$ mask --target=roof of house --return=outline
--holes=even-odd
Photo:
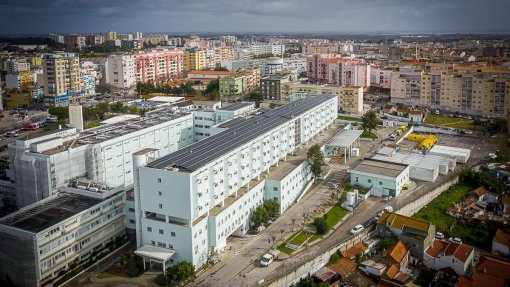
[[[392,264],[387,270],[385,274],[385,276],[391,279],[392,279],[398,274],[399,270],[399,268],[394,264]]]
[[[368,248],[366,245],[361,242],[360,242],[345,250],[341,251],[342,256],[349,259],[353,259],[356,255],[361,254],[367,250]]]
[[[483,186],[478,187],[475,191],[474,189],[473,193],[475,194],[479,197],[480,197],[486,194],[487,192],[488,194],[488,189],[487,189]]]
[[[472,278],[462,276],[459,281],[459,287],[478,287],[487,286],[487,282],[490,282],[490,287],[506,287],[510,282],[510,262],[508,262],[484,255],[481,255],[475,268]]]
[[[493,239],[493,241],[504,245],[510,248],[510,234],[505,232],[502,230],[498,228],[498,229]]]
[[[462,262],[466,262],[470,255],[474,250],[474,248],[468,245],[451,242],[442,240],[434,239],[431,244],[425,251],[426,254],[432,257],[437,257],[441,254],[445,256],[453,256]]]
[[[392,258],[396,263],[401,263],[402,261],[409,252],[410,250],[404,243],[403,241],[399,240],[398,241],[390,250],[388,254],[388,256]]]
[[[406,227],[413,228],[424,232],[428,232],[431,223],[429,222],[414,218],[395,213],[391,212],[384,212],[380,219],[377,222],[377,224],[382,224],[387,226],[391,226],[392,228],[401,229],[405,226]]]

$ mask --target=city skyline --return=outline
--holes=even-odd
[[[371,0],[362,2],[322,0],[318,1],[302,0],[261,1],[245,0],[232,2],[227,0],[182,2],[178,1],[84,1],[50,0],[36,2],[24,0],[19,1],[3,0],[0,4],[0,28],[0,34],[52,33],[83,33],[112,30],[117,31],[207,32],[214,33],[227,32],[294,33],[298,32],[307,33],[315,32],[338,33],[509,33],[510,19],[504,14],[510,7],[510,2],[502,0],[429,1],[424,8],[421,1],[383,0]]]

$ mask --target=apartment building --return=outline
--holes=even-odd
[[[337,57],[335,54],[315,54],[307,58],[307,74],[309,83],[322,84],[331,84],[343,86],[360,86],[366,88],[370,86],[370,73],[371,66],[358,60],[351,60]]]
[[[147,163],[143,156],[134,160],[139,164],[135,171],[137,175],[135,181],[135,204],[137,223],[136,233],[138,249],[135,253],[145,256],[147,250],[157,248],[158,253],[168,255],[160,261],[165,269],[168,263],[186,260],[199,267],[205,263],[208,255],[212,249],[221,250],[226,246],[227,238],[234,234],[243,235],[250,228],[250,213],[266,199],[276,200],[285,208],[298,197],[310,178],[300,163],[283,173],[288,174],[297,169],[290,177],[283,176],[285,184],[269,185],[273,192],[269,192],[266,186],[266,177],[278,162],[285,159],[300,145],[309,140],[336,120],[337,97],[317,96],[302,99],[274,110],[264,112],[257,116],[228,121],[218,126],[222,131],[171,154]],[[276,181],[283,180],[281,175],[274,175]]]
[[[29,206],[0,219],[0,278],[4,282],[11,282],[18,286],[45,286],[62,276],[61,272],[69,270],[90,258],[92,254],[102,251],[113,240],[124,235],[125,231],[123,208],[125,199],[122,191],[104,198],[98,191],[96,197],[85,196],[75,193],[67,193],[61,192],[52,197]]]
[[[6,88],[9,89],[21,89],[25,87],[31,86],[35,84],[36,79],[34,79],[34,73],[29,71],[21,71],[23,72],[18,72],[14,74],[7,74],[5,77]]]
[[[81,87],[79,58],[78,54],[61,52],[62,53],[48,54],[43,54],[43,83],[45,96],[44,99],[46,106],[68,106],[69,102],[76,98],[80,98],[82,93]]]
[[[61,35],[50,33],[47,37],[55,42],[64,44],[62,43],[64,43],[64,37],[65,36]]]
[[[108,56],[105,73],[106,77],[106,83],[114,86],[118,88],[125,89],[130,88],[136,85],[137,78],[136,77],[136,63],[134,54],[117,54]]]
[[[370,70],[370,85],[373,87],[388,90],[391,88],[391,79],[393,71],[394,70],[381,68],[376,66],[372,66]]]
[[[20,72],[26,71],[30,71],[31,65],[27,58],[10,58],[6,60],[5,67],[7,74],[16,74]]]
[[[281,56],[285,51],[285,45],[281,44],[253,44],[248,47],[251,54],[256,56],[264,54],[272,54],[276,56],[279,55]]]
[[[105,37],[105,42],[108,41],[114,41],[118,39],[117,32],[112,31],[108,31],[108,33],[107,31],[105,35],[104,39]]]
[[[95,182],[99,182],[111,187],[128,186],[133,185],[132,154],[137,151],[146,147],[156,148],[162,156],[175,151],[194,142],[193,118],[190,113],[182,112],[176,113],[170,109],[162,109],[149,113],[145,118],[136,118],[100,126],[96,128],[86,130],[80,133],[74,128],[63,128],[34,138],[30,137],[17,139],[14,143],[9,144],[9,166],[8,175],[16,184],[16,202],[18,207],[23,207],[53,195],[59,188],[70,184],[71,180],[78,178],[85,178]]]
[[[398,72],[393,72],[391,78],[391,101],[395,103],[401,103],[409,105],[416,105],[420,104],[421,78],[422,72],[410,71],[408,72],[400,71]]]
[[[78,34],[69,34],[64,36],[64,44],[70,47],[76,47],[80,48],[86,46],[86,37]]]
[[[282,84],[282,94],[281,101],[286,102],[290,102],[293,95],[307,94],[308,95],[330,95],[337,96],[338,110],[349,113],[361,114],[363,110],[363,89],[360,87],[344,87],[332,85],[325,85],[303,84],[296,82],[290,82]]]
[[[105,42],[105,38],[103,35],[95,34],[89,34],[85,36],[86,42],[85,42],[87,46],[91,46],[100,45],[104,43]]]
[[[250,71],[246,72],[240,72],[230,76],[219,79],[219,90],[220,96],[225,97],[239,97],[256,88],[260,85],[260,70],[257,68],[255,68]]]
[[[169,79],[175,76],[180,75],[183,71],[183,52],[180,50],[158,49],[147,51],[142,51],[135,53],[136,71],[136,80],[142,82],[156,82],[162,80]]]
[[[280,71],[273,75],[266,77],[262,78],[260,82],[260,90],[264,100],[275,101],[279,102],[281,99],[282,93],[281,89],[283,84],[289,82],[296,82],[298,79],[298,75],[296,71],[284,70],[286,71]]]
[[[95,90],[99,78],[96,70],[91,66],[83,66],[80,71],[81,89],[83,91],[84,95],[93,95],[96,93]]]
[[[201,49],[197,48],[192,48],[184,51],[184,69],[185,71],[196,70],[202,70],[206,68],[206,58],[205,51]]]
[[[272,58],[262,59],[239,60],[229,61],[225,61],[221,62],[221,66],[226,68],[230,71],[236,71],[257,68],[261,69],[261,75],[264,77],[271,75],[279,71],[284,70],[295,70],[299,73],[306,73],[306,59],[298,57],[292,58]]]

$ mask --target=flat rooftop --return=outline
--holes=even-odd
[[[233,111],[241,109],[249,106],[254,105],[254,103],[252,102],[237,102],[227,105],[224,106],[218,109],[219,110],[229,111]]]
[[[102,200],[75,194],[59,193],[54,197],[47,200],[26,207],[17,212],[0,219],[0,224],[17,228],[31,232],[37,233],[79,213],[100,203]]]
[[[347,129],[343,129],[330,140],[326,145],[335,147],[346,148],[352,145],[356,140],[360,138],[360,137],[363,132],[362,130]]]
[[[407,165],[403,164],[394,163],[390,163],[382,161],[374,160],[368,159],[370,160],[365,160],[360,163],[354,168],[351,170],[355,171],[364,172],[384,176],[392,177],[394,178],[401,174],[407,167]]]
[[[171,167],[181,168],[190,171],[194,171],[222,156],[253,140],[259,136],[268,132],[319,105],[334,97],[321,95],[298,100],[274,110],[262,112],[258,115],[250,118],[239,120],[234,120],[229,122],[228,129],[158,159],[148,164],[147,167],[153,168],[164,169]]]
[[[287,157],[287,161],[281,161],[278,163],[278,167],[272,168],[274,167],[271,168],[269,173],[266,179],[270,179],[279,181],[281,180],[291,172],[298,166],[306,160],[306,157],[298,156],[294,157]]]

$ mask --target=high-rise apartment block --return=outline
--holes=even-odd
[[[45,95],[44,98],[46,106],[67,106],[69,102],[74,98],[79,97],[82,93],[81,87],[79,57],[77,54],[71,53],[56,53],[54,54],[47,54],[43,55],[43,73],[44,77],[43,81],[44,91]]]
[[[196,70],[202,70],[206,68],[206,55],[204,50],[202,49],[196,48],[192,48],[184,51],[184,69],[185,71]]]
[[[335,57],[331,54],[315,54],[307,58],[307,74],[309,82],[319,84],[331,84],[343,86],[360,86],[366,88],[370,87],[370,70],[371,66],[358,60],[352,60]]]
[[[256,88],[260,85],[260,70],[257,68],[255,68],[250,71],[242,72],[219,79],[219,92],[222,97],[239,97]]]
[[[135,53],[136,71],[136,75],[137,81],[144,82],[159,81],[165,79],[169,79],[182,73],[183,69],[183,52],[180,50],[157,49],[153,50]]]
[[[119,54],[115,55],[110,55],[107,61],[105,75],[106,73],[106,83],[110,84],[118,88],[128,88],[133,87],[136,83],[136,65],[135,56],[132,54]]]
[[[105,41],[114,41],[118,39],[117,32],[111,31],[110,31],[105,34]]]

